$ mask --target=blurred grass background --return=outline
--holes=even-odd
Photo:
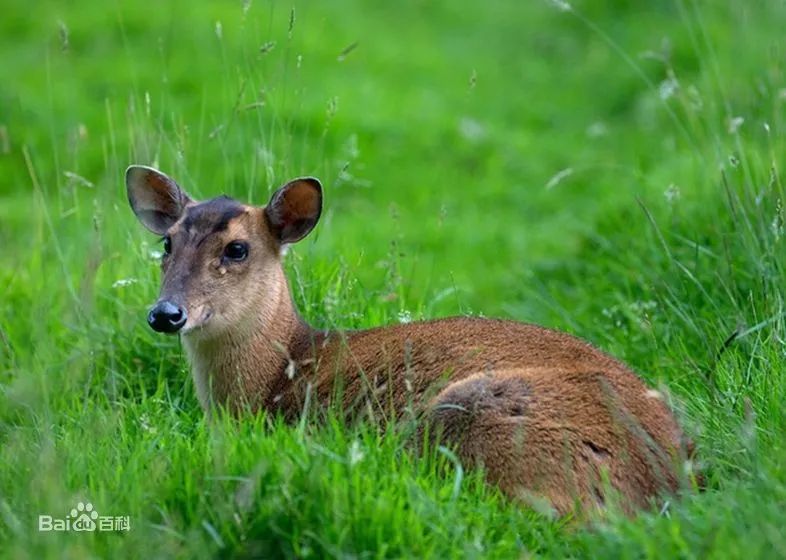
[[[589,557],[783,557],[786,553],[782,522],[786,502],[784,372],[782,168],[786,93],[784,3],[675,1],[519,2],[167,2],[5,2],[0,21],[0,248],[0,554],[7,557],[422,557],[584,556]],[[156,337],[143,322],[158,285],[155,239],[140,228],[127,206],[121,175],[129,163],[155,164],[199,198],[225,193],[262,205],[275,187],[297,174],[317,174],[326,186],[326,210],[317,231],[288,255],[294,294],[305,317],[319,326],[359,327],[461,313],[508,317],[568,330],[627,360],[650,384],[668,390],[699,450],[710,488],[631,520],[612,515],[590,528],[556,520],[505,501],[443,455],[412,458],[399,434],[379,435],[370,427],[286,426],[268,418],[206,423],[196,403],[178,340]],[[91,501],[101,514],[131,515],[131,532],[118,534],[44,534],[37,531],[38,514],[62,516],[79,501]]]

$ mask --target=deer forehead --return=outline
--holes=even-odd
[[[181,218],[168,232],[171,236],[183,233],[191,243],[196,243],[200,244],[210,236],[225,232],[228,237],[245,237],[249,236],[257,231],[262,218],[257,208],[245,205],[227,196],[222,196],[202,202],[194,203],[187,206]]]

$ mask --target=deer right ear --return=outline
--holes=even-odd
[[[126,171],[125,178],[129,203],[140,222],[148,229],[157,234],[162,235],[183,215],[186,205],[192,201],[187,194],[179,187],[175,181],[159,171],[150,167],[137,165],[132,165]]]
[[[296,242],[303,238],[313,229],[320,217],[322,208],[322,190],[321,183],[314,177],[303,177],[291,181],[280,188],[274,193],[265,209],[265,213],[272,232],[282,245]]]

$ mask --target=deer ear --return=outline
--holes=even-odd
[[[191,200],[187,194],[179,187],[175,181],[159,171],[150,167],[137,165],[131,165],[126,171],[125,177],[128,199],[132,209],[141,223],[148,229],[156,234],[163,235],[182,215],[186,206]]]
[[[291,181],[280,188],[274,193],[265,209],[265,213],[272,232],[282,244],[294,243],[306,236],[315,226],[320,216],[322,208],[322,185],[316,178],[308,177],[302,177]]]

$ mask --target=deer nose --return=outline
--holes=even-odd
[[[184,308],[169,301],[160,301],[151,309],[148,315],[148,322],[151,328],[158,332],[170,333],[174,333],[178,331],[183,327],[187,320],[187,314]]]

